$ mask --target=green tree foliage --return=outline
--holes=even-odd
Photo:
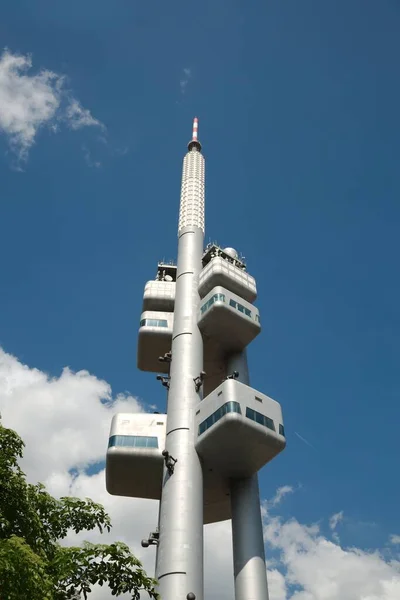
[[[59,542],[71,531],[78,532],[98,529],[102,532],[111,528],[110,520],[103,507],[89,499],[84,500],[71,497],[53,498],[42,484],[29,484],[18,463],[23,454],[24,443],[15,431],[3,427],[0,421],[0,600],[7,600],[61,600],[86,598],[95,584],[108,584],[113,596],[129,593],[132,600],[138,600],[142,591],[153,599],[159,599],[155,589],[156,582],[145,573],[140,562],[130,552],[126,545],[118,542],[108,545],[84,543],[82,547],[64,547]]]

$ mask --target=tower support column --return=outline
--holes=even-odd
[[[232,524],[235,600],[269,600],[261,513],[259,493],[258,475],[256,474],[251,477],[240,479],[231,479],[230,485]],[[227,365],[228,374],[236,370],[239,374],[237,380],[249,386],[249,377],[246,351],[230,356]]]
[[[199,305],[198,284],[203,246],[203,231],[197,226],[186,226],[179,230],[178,257],[171,367],[170,372],[170,386],[168,396],[166,451],[176,462],[171,473],[165,466],[160,508],[160,533],[157,557],[156,574],[159,584],[159,592],[162,600],[185,600],[189,593],[195,594],[196,600],[203,600],[203,474],[199,457],[195,449],[196,433],[194,428],[195,412],[201,398],[201,389],[197,388],[194,380],[199,377],[203,367],[203,340],[197,324]]]

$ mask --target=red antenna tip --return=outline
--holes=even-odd
[[[198,141],[198,119],[199,118],[195,117],[193,122],[193,126],[192,141]]]

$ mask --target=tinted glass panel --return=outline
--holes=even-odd
[[[230,401],[221,406],[221,407],[200,424],[198,430],[198,435],[200,435],[206,431],[210,427],[223,417],[226,414],[230,412],[235,412],[241,414],[240,404],[234,401]]]
[[[275,428],[273,420],[267,417],[263,417],[265,418],[265,426],[275,431]]]
[[[158,448],[158,439],[155,437],[148,437],[147,440],[147,447],[154,448]]]
[[[255,420],[255,411],[253,409],[247,408],[246,409],[246,417],[251,418],[249,419]]]
[[[285,436],[284,426],[281,424],[279,424],[279,434],[283,436]]]
[[[151,436],[133,436],[119,435],[115,435],[110,437],[108,447],[112,447],[116,446],[121,447],[149,448],[158,448],[158,438]]]
[[[225,302],[225,295],[220,293],[216,294],[214,294],[201,308],[201,314],[203,314],[217,301],[221,301]]]
[[[167,320],[161,319],[144,319],[140,321],[140,327],[144,326],[161,327],[168,327],[168,323]]]
[[[246,417],[247,417],[260,424],[274,431],[275,431],[275,426],[273,420],[268,417],[263,415],[260,413],[249,408],[246,408]]]
[[[255,419],[258,424],[264,425],[264,415],[261,414],[257,412],[255,414],[256,419]]]
[[[142,436],[138,436],[135,438],[135,442],[134,446],[139,448],[142,447],[146,447],[147,445],[147,437]]]

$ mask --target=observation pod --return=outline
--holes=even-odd
[[[176,283],[173,281],[158,281],[151,280],[146,283],[143,298],[143,312],[152,311],[173,312],[174,308]]]
[[[110,432],[108,448],[106,458],[106,488],[109,494],[137,498],[160,500],[161,496],[164,459],[162,452],[165,447],[167,414],[119,413],[113,416]],[[219,476],[210,470],[205,473],[204,496],[204,524],[212,523],[230,518],[229,485]]]
[[[203,257],[203,263],[204,267],[200,274],[199,281],[199,293],[202,299],[215,287],[219,285],[240,296],[250,303],[254,302],[257,296],[256,283],[254,278],[245,271],[245,267],[243,263],[237,259],[233,259],[228,252],[230,249],[223,250],[213,244],[208,250]]]
[[[215,286],[203,299],[201,303],[198,325],[202,334],[208,338],[215,338],[218,342],[219,346],[223,348],[228,352],[235,352],[243,350],[259,333],[261,329],[258,309],[232,292],[221,286]]]
[[[250,387],[233,379],[228,379],[215,389],[201,404],[200,408],[196,412],[196,424],[198,435],[196,450],[206,464],[210,464],[223,476],[227,478],[245,478],[254,474],[284,449],[286,445],[281,408],[278,402]]]
[[[120,413],[113,416],[106,459],[106,489],[110,494],[115,495],[151,499],[159,499],[161,495],[162,477],[164,460],[161,452],[165,448],[166,425],[166,414],[134,414]]]
[[[146,311],[141,314],[140,326],[138,335],[137,365],[140,370],[154,372],[168,372],[168,365],[164,363],[159,362],[158,358],[171,350],[171,348],[174,313],[170,312],[152,311]]]

